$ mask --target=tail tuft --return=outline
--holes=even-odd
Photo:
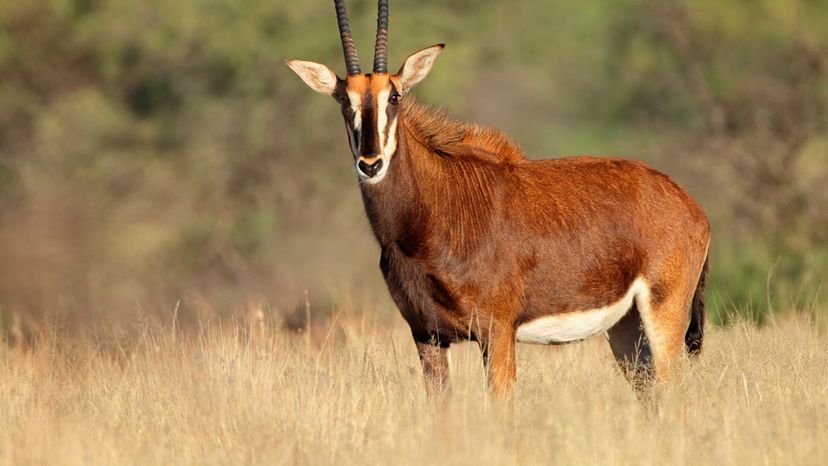
[[[706,278],[708,271],[709,255],[705,261],[696,289],[693,296],[691,307],[691,318],[690,323],[685,335],[685,344],[688,355],[695,356],[699,355],[702,349],[705,316],[704,301],[704,290]]]

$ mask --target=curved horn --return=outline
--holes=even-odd
[[[347,12],[344,0],[334,0],[338,23],[343,49],[347,73],[350,76],[361,74],[360,66],[356,48],[351,34]]]
[[[377,32],[376,38],[373,71],[375,73],[387,73],[387,51],[389,5],[388,0],[378,0],[378,7]]]

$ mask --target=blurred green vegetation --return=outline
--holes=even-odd
[[[376,267],[378,252],[366,223],[337,106],[307,89],[282,63],[288,57],[320,61],[341,72],[343,64],[333,8],[329,1],[135,0],[0,0],[0,320],[34,326],[47,322],[82,326],[167,318],[178,305],[182,318],[195,321],[234,314],[262,301],[289,312],[309,289],[314,301],[349,302],[392,310]],[[454,115],[502,128],[535,157],[587,154],[614,155],[642,159],[673,176],[705,205],[714,227],[708,301],[716,322],[724,321],[728,309],[738,309],[761,321],[774,311],[817,309],[828,300],[820,289],[828,274],[828,3],[816,0],[670,0],[522,1],[428,1],[392,3],[389,63],[397,67],[409,53],[439,41],[449,44],[432,74],[418,89],[419,100],[450,108]],[[373,48],[375,1],[348,1],[357,43],[366,67]]]

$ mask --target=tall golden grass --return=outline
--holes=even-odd
[[[136,343],[113,343],[94,338],[45,338],[34,348],[23,352],[0,344],[0,461],[5,464],[666,464],[809,464],[828,465],[828,339],[804,318],[794,317],[760,328],[744,323],[709,330],[702,358],[685,366],[680,379],[660,389],[651,405],[640,404],[620,374],[602,338],[563,347],[518,346],[519,367],[514,412],[486,393],[478,348],[469,344],[452,347],[453,391],[442,401],[425,397],[418,360],[406,327],[342,317],[307,338],[254,318],[252,325],[208,326],[189,336],[170,328],[144,331]]]

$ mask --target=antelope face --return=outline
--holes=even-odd
[[[289,59],[286,64],[310,87],[317,92],[332,96],[341,106],[354,163],[359,180],[364,183],[377,184],[385,178],[397,149],[397,132],[401,99],[427,75],[444,46],[440,44],[418,51],[408,57],[398,73],[392,74],[387,73],[387,39],[388,9],[387,1],[379,1],[378,27],[373,72],[368,74],[362,73],[351,36],[344,2],[335,2],[345,57],[347,78],[340,78],[327,66],[313,62]]]
[[[402,96],[398,79],[394,79],[386,74],[360,75],[347,77],[334,92],[334,98],[340,103],[351,150],[354,157],[357,174],[362,182],[373,184],[377,183],[385,177],[396,149],[398,116],[400,100]]]
[[[356,170],[361,182],[375,184],[383,180],[387,173],[397,148],[397,132],[401,99],[427,75],[445,45],[439,44],[414,53],[408,58],[398,73],[391,75],[387,73],[357,74],[339,78],[327,66],[317,63],[290,59],[287,63],[314,91],[332,96],[340,105]]]

